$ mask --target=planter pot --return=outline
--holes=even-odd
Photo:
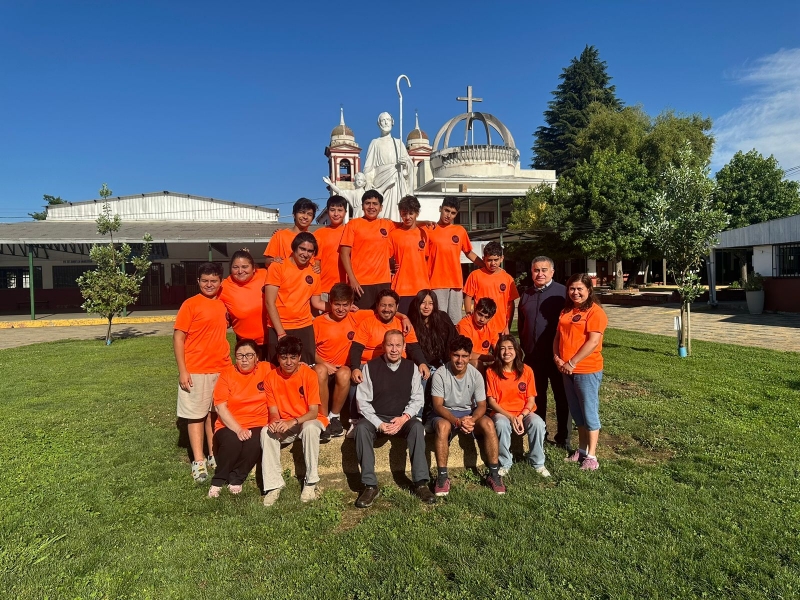
[[[762,314],[764,306],[764,291],[746,291],[746,298],[748,309],[750,314],[755,315]]]

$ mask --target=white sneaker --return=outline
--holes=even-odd
[[[212,469],[216,469],[217,466],[215,458],[213,455],[209,455],[206,459],[207,468]]]
[[[199,461],[192,461],[192,476],[196,483],[201,483],[205,482],[208,478],[208,473],[205,460]]]
[[[301,502],[305,503],[313,501],[319,498],[321,491],[316,484],[306,484],[303,488],[300,498]]]
[[[218,498],[220,495],[221,488],[222,487],[218,486],[211,485],[208,492],[208,497],[211,498]]]
[[[537,468],[536,467],[535,471],[545,478],[551,477],[550,473],[545,466],[542,466]]]
[[[281,493],[282,488],[277,488],[269,491],[263,498],[263,504],[265,507],[269,507],[275,504],[279,498]]]
[[[508,469],[501,467],[498,470],[498,474],[502,477],[503,477],[507,476],[508,472]]]

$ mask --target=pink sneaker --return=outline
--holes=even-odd
[[[232,494],[236,495],[241,493],[242,491],[242,485],[228,485],[229,492]]]
[[[502,478],[499,477],[496,481],[490,474],[487,475],[485,480],[487,485],[498,495],[504,495],[506,492],[506,487],[503,482]]]
[[[221,487],[212,485],[209,489],[208,493],[208,497],[211,498],[218,498],[220,495]]]
[[[586,456],[583,461],[581,465],[581,470],[591,471],[598,470],[599,466],[598,460],[594,457]]]
[[[581,463],[585,459],[586,455],[581,453],[579,450],[575,450],[574,453],[565,458],[563,462],[570,462]]]
[[[444,497],[448,495],[450,490],[451,482],[449,478],[447,478],[440,487],[438,479],[434,487],[434,492],[436,496],[440,497]]]

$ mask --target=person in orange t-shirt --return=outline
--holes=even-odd
[[[267,269],[273,263],[279,263],[288,258],[293,252],[291,246],[294,239],[299,233],[308,231],[313,222],[318,208],[317,204],[306,198],[300,198],[294,203],[292,211],[294,222],[293,228],[277,230],[272,236],[264,252]]]
[[[585,273],[571,275],[567,282],[567,301],[559,318],[558,329],[553,344],[554,362],[562,373],[570,412],[579,431],[579,448],[565,460],[581,464],[581,470],[594,471],[600,467],[595,453],[601,426],[599,415],[599,389],[603,374],[602,339],[609,320],[599,304],[592,285],[591,276]]]
[[[379,291],[391,287],[391,273],[390,269],[391,247],[388,235],[396,228],[396,224],[389,219],[377,218],[383,206],[383,197],[377,190],[367,190],[362,197],[362,205],[364,216],[350,220],[345,227],[341,241],[340,257],[350,285],[354,291],[358,308],[369,309],[373,307]]]
[[[427,263],[428,257],[427,231],[418,227],[416,221],[421,208],[418,200],[413,196],[405,196],[398,204],[402,225],[390,233],[389,237],[392,255],[395,263],[395,271],[390,287],[399,295],[400,299],[398,311],[404,314],[408,314],[410,305],[416,295],[420,290],[430,288]]]
[[[267,325],[267,318],[264,299],[264,289],[266,282],[267,270],[256,268],[255,262],[249,251],[245,249],[234,251],[230,263],[230,275],[223,281],[219,298],[225,305],[228,313],[228,319],[238,340],[245,339],[253,339],[258,345],[259,358],[264,358],[265,333]]]
[[[472,314],[465,317],[456,325],[456,329],[459,334],[467,337],[473,342],[473,349],[470,356],[470,363],[484,375],[487,366],[494,362],[494,338],[488,324],[496,312],[497,308],[496,303],[490,298],[482,298],[478,300]]]
[[[265,297],[266,309],[268,316],[268,355],[271,361],[275,363],[275,349],[280,339],[289,334],[300,338],[303,343],[304,351],[301,360],[308,364],[313,364],[315,347],[311,307],[324,312],[325,304],[320,298],[321,291],[319,276],[311,267],[311,259],[317,254],[318,246],[315,237],[306,231],[297,235],[292,243],[293,255],[281,263],[275,263],[268,271],[266,280]]]
[[[346,281],[346,273],[340,259],[340,249],[341,241],[344,230],[344,221],[348,208],[348,201],[341,196],[335,195],[328,198],[326,209],[329,225],[314,230],[314,235],[318,243],[318,261],[320,262],[321,274],[322,299],[326,301],[328,295],[335,284]]]
[[[439,308],[446,312],[455,325],[462,317],[462,296],[463,280],[461,258],[462,253],[479,268],[484,267],[482,259],[474,253],[467,231],[460,225],[454,224],[459,211],[460,203],[459,198],[445,197],[439,210],[440,218],[434,227],[426,228],[428,238],[429,254],[428,262],[430,286],[437,297]]]
[[[501,335],[495,348],[495,362],[486,370],[487,400],[498,436],[500,465],[500,475],[504,476],[512,466],[511,439],[512,433],[527,436],[529,445],[528,462],[542,477],[550,477],[550,473],[544,465],[545,457],[543,445],[545,436],[545,422],[534,412],[536,391],[534,375],[531,368],[524,364],[522,351],[515,337],[511,335]]]
[[[279,342],[276,349],[279,367],[267,375],[265,386],[267,404],[269,408],[269,425],[261,430],[263,485],[265,506],[271,506],[277,501],[285,484],[280,458],[281,445],[301,439],[306,470],[305,481],[301,495],[301,501],[306,502],[316,499],[319,495],[317,488],[320,435],[328,423],[327,418],[319,412],[320,399],[317,375],[311,367],[299,361],[303,351],[302,340],[293,336],[285,336]]]
[[[209,497],[218,497],[222,486],[227,483],[230,493],[239,494],[249,473],[261,459],[261,429],[267,425],[269,417],[265,389],[265,379],[272,367],[268,363],[258,361],[258,345],[255,340],[243,339],[236,343],[234,354],[236,362],[222,371],[214,389],[214,404],[220,419],[220,424],[213,436],[214,453],[217,464],[208,494]]]
[[[227,341],[227,315],[225,305],[219,300],[218,295],[222,279],[222,268],[215,263],[202,263],[198,269],[198,282],[200,293],[184,301],[177,314],[173,335],[173,348],[179,372],[179,383],[177,403],[177,417],[186,419],[192,456],[192,474],[195,481],[202,484],[208,477],[207,467],[215,467],[213,453],[206,457],[204,453],[204,442],[213,438],[212,420],[209,415],[213,402],[213,390],[221,371],[230,365],[230,348]]]
[[[467,315],[473,314],[474,302],[481,298],[490,298],[494,300],[497,306],[497,311],[489,324],[493,336],[500,334],[504,335],[508,334],[514,315],[514,301],[520,297],[514,280],[500,265],[503,259],[503,248],[498,242],[490,242],[484,246],[483,253],[484,268],[471,272],[468,277],[463,290],[465,311]]]
[[[350,392],[350,371],[348,360],[351,343],[360,324],[364,319],[372,315],[372,311],[362,310],[352,313],[353,291],[346,283],[337,283],[331,289],[329,297],[330,312],[316,317],[313,322],[316,352],[314,369],[318,376],[322,414],[327,415],[330,423],[323,434],[324,438],[344,436],[344,430],[340,420],[340,414]],[[331,400],[331,387],[333,387]]]
[[[403,359],[408,355],[418,367],[424,381],[430,377],[430,367],[419,345],[413,327],[407,326],[398,314],[397,307],[399,300],[398,294],[390,289],[385,289],[379,292],[374,313],[363,320],[356,331],[350,350],[351,381],[356,384],[360,384],[363,379],[361,368],[363,364],[383,354],[383,342],[386,332],[393,330],[408,331],[404,334],[406,349],[403,353]]]

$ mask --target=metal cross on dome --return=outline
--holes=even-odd
[[[467,87],[467,97],[457,97],[457,101],[463,101],[467,102],[467,113],[473,113],[472,106],[472,102],[481,102],[484,100],[481,98],[476,98],[472,96],[472,87],[471,85]]]

